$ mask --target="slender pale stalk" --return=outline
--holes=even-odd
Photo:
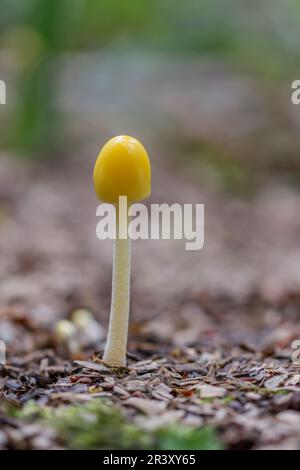
[[[121,212],[117,206],[116,215],[116,236],[114,244],[112,287],[111,307],[108,337],[103,358],[106,363],[117,366],[126,366],[126,355],[128,332],[130,294],[130,281],[131,259],[131,240],[127,233],[127,238],[123,239],[119,237],[119,227],[128,222],[128,212]],[[119,214],[121,219],[119,222]]]

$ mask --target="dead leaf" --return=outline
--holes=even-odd
[[[207,384],[202,384],[204,385],[198,385],[194,388],[200,392],[200,397],[203,398],[221,398],[225,396],[226,394],[226,389],[219,387]]]
[[[287,374],[283,374],[281,375],[277,375],[266,380],[264,384],[265,388],[270,389],[275,389],[282,385],[288,377],[288,375]]]
[[[124,405],[131,406],[142,412],[147,415],[157,415],[163,412],[167,407],[167,403],[164,401],[149,400],[147,399],[135,397],[130,397],[130,398],[124,401]]]

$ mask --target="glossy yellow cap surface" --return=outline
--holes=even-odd
[[[141,143],[133,137],[122,135],[113,138],[106,143],[100,152],[95,165],[94,172],[94,183],[95,191],[99,199],[105,202],[116,204],[119,200],[119,196],[127,196],[129,202],[136,202],[146,198],[151,194],[151,168],[149,158],[145,149]]]

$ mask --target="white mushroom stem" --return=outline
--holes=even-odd
[[[127,234],[128,218],[128,212],[122,212],[117,206],[116,213],[116,237],[114,243],[113,265],[112,288],[111,306],[108,337],[103,358],[108,364],[115,366],[126,366],[126,354],[128,333],[129,315],[130,291],[131,250],[131,241]],[[123,239],[119,236],[119,230],[120,226],[124,236],[125,229],[127,237]]]

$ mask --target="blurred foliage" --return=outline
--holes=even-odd
[[[22,410],[11,409],[10,414],[19,419],[29,422],[39,423],[46,427],[56,429],[61,442],[69,448],[74,449],[149,449],[174,450],[220,450],[222,446],[212,428],[194,428],[181,425],[177,426],[173,425],[161,428],[152,432],[147,432],[136,426],[128,423],[120,410],[108,400],[94,399],[88,403],[79,405],[61,406],[56,409],[38,406],[35,402],[28,402]]]
[[[176,3],[172,0],[133,0],[129,2],[118,0],[0,0],[1,15],[0,20],[0,47],[9,48],[17,59],[19,69],[17,86],[18,94],[16,105],[13,109],[6,144],[18,152],[33,155],[53,154],[60,146],[63,135],[63,121],[55,109],[57,68],[59,55],[66,51],[98,49],[106,47],[137,49],[144,51],[155,50],[168,55],[173,54],[207,56],[216,55],[249,73],[273,83],[287,78],[298,67],[300,53],[299,48],[300,32],[298,27],[300,16],[300,0],[294,0],[213,0],[188,0]]]
[[[208,181],[217,188],[221,188],[224,192],[245,198],[253,196],[257,179],[255,172],[255,168],[249,164],[249,160],[245,159],[239,159],[229,153],[225,153],[224,149],[207,141],[199,140],[182,139],[182,141],[176,142],[177,153],[175,154],[176,164],[180,167],[184,166],[190,175],[200,175],[203,182]],[[184,161],[180,156],[185,155]]]
[[[217,438],[215,431],[211,428],[198,428],[194,429],[189,427],[179,426],[172,425],[157,431],[157,437],[159,449],[164,450],[222,450],[223,446]]]
[[[148,11],[145,4],[137,0],[126,2],[115,0],[43,0],[13,1],[0,0],[1,11],[5,11],[0,21],[0,46],[8,47],[15,55],[19,69],[18,84],[18,100],[12,115],[6,145],[21,154],[34,155],[50,155],[59,148],[63,130],[59,114],[55,111],[56,79],[58,72],[56,59],[61,52],[72,48],[93,47],[102,47],[116,34],[122,34],[129,30],[134,30],[139,26],[143,29],[143,17]]]
[[[299,46],[300,32],[298,27],[300,16],[300,0],[287,0],[283,2],[279,0],[205,0],[200,2],[196,0],[190,0],[176,4],[176,9],[172,0],[166,0],[162,5],[155,30],[156,34],[152,36],[157,47],[161,47],[161,42],[169,49],[177,52],[203,54],[216,54],[252,73],[258,74],[261,78],[278,79],[286,77],[290,70],[298,67],[300,56]]]
[[[130,424],[126,423],[120,411],[109,401],[95,399],[86,404],[80,405],[62,406],[56,409],[48,408],[41,408],[33,402],[29,402],[22,411],[16,413],[19,418],[35,422],[40,422],[47,427],[56,429],[59,437],[64,444],[73,449],[96,449],[115,448],[124,449],[149,447],[151,440],[135,426]]]

